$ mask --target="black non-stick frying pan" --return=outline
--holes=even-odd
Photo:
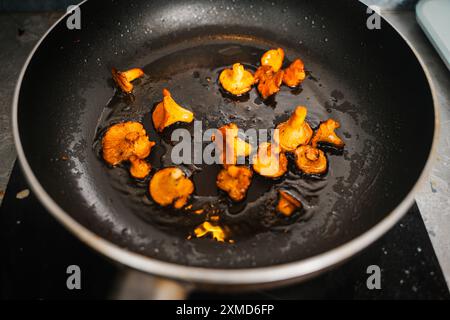
[[[86,243],[113,259],[137,269],[165,277],[196,283],[223,285],[249,285],[272,284],[308,277],[346,259],[371,243],[389,229],[406,212],[413,200],[413,193],[431,155],[436,120],[432,94],[425,73],[413,51],[384,19],[379,30],[368,30],[366,7],[357,1],[216,1],[196,0],[174,1],[90,1],[81,3],[81,30],[68,30],[65,17],[55,25],[34,50],[24,68],[17,88],[13,114],[15,139],[20,162],[33,190],[49,211]],[[231,203],[214,185],[219,166],[183,166],[195,182],[194,204],[215,207],[231,230],[235,244],[219,243],[209,239],[186,239],[189,233],[204,217],[157,206],[148,198],[147,183],[131,180],[126,167],[110,168],[101,160],[98,139],[110,124],[126,120],[142,120],[156,146],[150,157],[155,170],[170,165],[170,129],[162,135],[156,134],[149,119],[154,104],[161,100],[161,90],[169,87],[177,102],[194,111],[197,120],[202,120],[206,129],[234,121],[240,128],[272,128],[286,119],[297,105],[306,105],[309,111],[307,120],[314,128],[322,121],[332,117],[342,123],[339,132],[347,145],[341,153],[327,152],[329,171],[325,177],[303,177],[292,166],[289,174],[282,179],[274,181],[255,176],[246,201],[237,204]],[[300,56],[304,62],[309,75],[299,89],[284,88],[277,96],[264,102],[254,89],[248,96],[235,100],[221,91],[217,80],[220,70],[238,61],[253,69],[266,49],[280,47],[286,49],[286,63]],[[111,79],[111,67],[123,69],[141,66],[147,75],[136,82],[134,96],[126,96],[117,91]],[[275,215],[276,191],[282,187],[290,188],[302,199],[305,209],[289,219]],[[183,126],[192,131],[192,124]]]

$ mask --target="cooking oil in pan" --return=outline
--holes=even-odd
[[[216,128],[233,121],[240,129],[271,129],[288,118],[297,105],[305,105],[308,109],[307,121],[314,129],[322,121],[332,117],[341,122],[344,131],[349,132],[358,126],[356,119],[338,111],[323,103],[324,89],[318,83],[307,78],[299,88],[294,89],[283,87],[279,93],[266,100],[261,99],[255,88],[242,97],[233,97],[224,92],[218,82],[219,72],[237,62],[254,71],[259,64],[260,57],[269,47],[265,44],[211,41],[197,46],[193,44],[163,54],[159,53],[156,58],[143,68],[146,74],[144,78],[135,81],[135,88],[132,97],[117,93],[103,110],[94,147],[101,161],[101,138],[104,131],[112,124],[129,120],[142,121],[151,140],[157,142],[149,158],[154,172],[161,168],[173,165],[170,154],[174,145],[170,138],[173,130],[182,127],[193,133],[193,124],[177,124],[167,128],[160,134],[154,130],[151,119],[151,113],[154,107],[162,98],[162,88],[168,88],[176,101],[194,112],[196,120],[202,121],[203,129]],[[329,171],[326,175],[318,177],[308,177],[301,174],[293,163],[293,158],[289,156],[289,171],[280,179],[272,180],[254,174],[246,199],[234,204],[216,185],[215,180],[221,165],[185,165],[181,166],[195,183],[195,192],[187,209],[177,210],[162,208],[153,202],[148,193],[149,177],[144,181],[133,180],[125,168],[107,168],[113,186],[120,191],[124,199],[138,216],[163,230],[186,237],[201,223],[212,216],[220,216],[220,223],[229,228],[232,240],[238,241],[251,237],[258,233],[273,230],[288,232],[289,228],[305,222],[318,215],[323,225],[329,225],[333,218],[332,214],[320,214],[333,212],[345,176],[349,175],[351,158],[347,155],[354,147],[354,136],[346,134],[344,155],[328,152]],[[279,189],[289,190],[302,202],[302,209],[288,218],[276,213]],[[301,57],[301,53],[286,57],[285,64],[290,63],[289,58]]]

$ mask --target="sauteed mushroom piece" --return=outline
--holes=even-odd
[[[253,173],[250,169],[244,166],[238,166],[230,165],[220,171],[220,173],[218,174],[216,183],[219,188],[227,193],[232,200],[237,202],[243,200],[251,183]]]
[[[137,122],[125,122],[123,123],[115,124],[108,129],[102,139],[102,151],[104,160],[111,165],[115,166],[125,161],[131,161],[132,165],[131,174],[138,178],[143,178],[144,173],[142,168],[145,166],[142,162],[146,162],[143,159],[149,156],[151,149],[155,144],[155,142],[150,142],[145,130],[141,124]],[[132,166],[138,165],[139,164],[140,169]],[[147,173],[151,170],[151,166]]]
[[[218,143],[218,148],[221,155],[221,161],[224,166],[236,164],[238,157],[245,157],[249,155],[252,151],[251,145],[238,137],[239,128],[233,123],[225,125],[218,129],[218,133],[222,136],[220,138],[215,135],[212,136],[212,140]]]
[[[204,237],[208,235],[211,235],[212,239],[213,239],[219,242],[224,242],[226,237],[226,234],[222,227],[219,226],[211,223],[212,222],[205,221],[199,226],[194,230],[195,236],[198,238]]]
[[[144,73],[141,69],[137,68],[134,68],[123,72],[119,71],[114,68],[112,68],[112,75],[113,79],[115,82],[123,92],[127,93],[131,93],[134,87],[132,83],[131,82],[136,79],[141,77],[145,74]]]
[[[152,117],[153,122],[154,126],[157,131],[161,132],[167,127],[177,122],[184,122],[188,123],[192,122],[194,118],[194,114],[190,111],[182,107],[175,102],[170,93],[168,89],[163,89],[163,100],[158,104],[153,112]]]
[[[317,130],[312,139],[312,146],[316,147],[318,143],[322,143],[321,142],[329,144],[335,147],[340,148],[344,147],[345,143],[336,135],[335,130],[340,127],[340,123],[332,119],[328,119],[328,120],[320,124]]]
[[[232,69],[226,69],[222,71],[219,77],[219,81],[224,89],[234,95],[239,96],[244,94],[251,90],[251,88],[254,83],[254,78],[251,72],[244,69],[244,66],[239,63],[237,63],[232,66]]]
[[[266,142],[261,144],[258,148],[257,154],[253,158],[253,169],[259,174],[266,177],[272,178],[276,178],[280,177],[286,173],[288,163],[287,158],[284,153],[280,150],[279,146]]]
[[[283,83],[288,86],[291,87],[296,87],[305,79],[306,75],[303,62],[299,59],[297,59],[293,62],[292,62],[290,66],[284,70],[283,79]]]
[[[265,52],[261,58],[261,65],[264,66],[268,66],[272,67],[272,68],[275,73],[279,71],[281,69],[283,62],[285,54],[284,55],[284,51],[281,47],[276,49],[272,49]]]
[[[327,168],[327,160],[323,151],[319,149],[313,147],[309,145],[301,146],[295,150],[295,155],[296,159],[295,161],[298,168],[303,172],[307,174],[322,174],[326,172]]]
[[[143,179],[148,176],[152,168],[150,164],[146,161],[142,159],[140,159],[134,156],[133,155],[130,159],[131,166],[130,169],[130,174],[135,178],[139,179]]]
[[[279,199],[277,207],[277,211],[284,215],[288,217],[291,216],[294,211],[301,207],[301,202],[287,192],[283,190],[279,190]]]
[[[263,98],[266,99],[279,91],[283,80],[283,70],[280,70],[276,73],[273,68],[267,65],[268,66],[263,66],[259,67],[255,74],[255,83],[258,83],[258,90]]]
[[[305,120],[307,113],[307,108],[300,106],[295,109],[289,120],[278,125],[277,128],[279,131],[279,142],[280,146],[283,151],[291,152],[295,150],[299,145],[303,145],[308,144],[313,134],[313,131],[309,125]]]
[[[154,201],[163,206],[168,206],[173,204],[173,207],[177,209],[181,208],[186,204],[189,197],[194,192],[194,186],[191,180],[185,176],[184,172],[180,169],[175,167],[170,167],[162,169],[155,173],[150,182],[149,187],[150,194]]]

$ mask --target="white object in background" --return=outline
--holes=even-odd
[[[421,0],[416,7],[416,14],[418,22],[433,45],[450,70],[450,0]]]

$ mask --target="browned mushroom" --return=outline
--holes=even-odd
[[[303,172],[307,174],[322,174],[326,172],[327,168],[327,160],[323,151],[308,145],[304,146],[301,146],[295,150],[296,163],[297,167]]]
[[[245,157],[249,156],[252,151],[251,145],[238,137],[239,128],[233,123],[225,125],[218,129],[218,133],[212,136],[212,140],[216,142],[220,153],[221,162],[224,166],[236,164],[238,157]]]
[[[286,173],[287,169],[287,158],[277,145],[266,142],[261,144],[258,148],[257,154],[253,157],[252,161],[253,165],[253,169],[259,174],[266,177],[272,178],[276,178],[280,177]]]
[[[294,211],[301,207],[301,202],[287,192],[283,190],[279,190],[279,199],[277,207],[277,211],[284,215],[288,217],[291,216]]]
[[[193,113],[177,104],[172,97],[168,89],[163,89],[163,101],[158,104],[153,112],[152,117],[153,122],[154,126],[157,131],[161,132],[167,127],[177,122],[184,122],[189,123],[193,121],[194,117]]]
[[[142,124],[135,122],[125,122],[123,123],[115,124],[108,129],[102,139],[102,152],[104,160],[111,165],[115,166],[125,161],[131,161],[132,164],[130,172],[135,178],[144,178],[151,170],[150,164],[147,164],[143,159],[149,156],[151,149],[155,144],[155,142],[150,141]],[[145,166],[149,170],[143,170]],[[139,168],[135,167],[139,164]]]
[[[180,209],[186,204],[189,197],[194,192],[194,186],[191,180],[185,176],[184,172],[180,169],[175,167],[168,167],[170,168],[165,168],[155,173],[150,182],[149,189],[150,194],[154,201],[163,206],[168,206],[173,204],[173,208]]]
[[[290,87],[296,87],[304,80],[306,76],[303,63],[300,59],[296,59],[289,67],[284,70],[283,79],[283,83],[286,85]]]
[[[274,70],[271,66],[267,65],[259,67],[255,73],[255,81],[258,85],[257,88],[263,98],[266,99],[279,91],[283,80],[283,69],[276,72]]]
[[[152,168],[150,164],[146,161],[142,159],[140,159],[134,156],[133,155],[130,159],[131,166],[130,169],[130,174],[134,177],[138,179],[143,179],[148,176]]]
[[[244,69],[244,66],[239,63],[237,63],[232,66],[232,69],[226,69],[222,71],[219,77],[219,80],[223,88],[230,93],[234,95],[239,96],[251,90],[251,88],[255,81],[253,76],[251,72]]]
[[[312,139],[311,145],[315,147],[320,143],[326,143],[338,148],[342,148],[345,144],[342,139],[337,136],[334,130],[340,127],[340,123],[332,119],[328,119],[328,120],[320,124]]]
[[[141,77],[145,74],[144,73],[141,69],[137,68],[134,68],[123,72],[119,71],[114,68],[112,68],[112,75],[113,79],[118,86],[123,92],[127,93],[131,93],[134,87],[132,83],[131,82],[136,79]]]
[[[279,137],[279,145],[283,151],[291,152],[295,150],[299,145],[303,145],[308,144],[313,134],[312,130],[308,123],[305,121],[307,110],[305,107],[299,106],[295,110],[291,116],[288,121],[282,123],[277,126]]]
[[[216,224],[212,224],[211,222],[205,221],[199,226],[194,230],[195,236],[198,238],[204,237],[208,235],[209,235],[215,240],[219,242],[224,242],[226,237],[226,233],[224,229],[218,225]]]
[[[244,166],[237,166],[231,165],[221,170],[217,177],[216,183],[219,188],[227,193],[232,200],[237,202],[243,200],[251,183],[253,173],[250,169]]]
[[[270,66],[273,70],[275,73],[279,71],[281,69],[283,62],[285,54],[284,55],[284,51],[281,47],[276,49],[272,49],[265,52],[261,58],[261,65],[264,66]]]

